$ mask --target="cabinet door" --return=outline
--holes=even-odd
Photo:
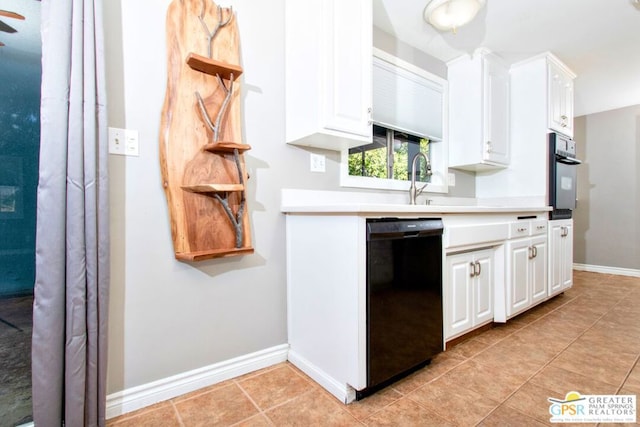
[[[483,140],[484,144],[483,156],[483,160],[506,165],[509,164],[509,76],[508,69],[495,61],[484,58],[483,64],[484,68],[484,134]]]
[[[547,288],[547,240],[546,235],[531,239],[532,257],[530,261],[531,265],[530,272],[530,283],[532,295],[532,305],[545,299],[548,295]]]
[[[507,280],[507,314],[510,316],[526,309],[531,305],[531,294],[529,290],[530,242],[529,238],[522,240],[516,240],[508,242],[508,263],[507,267],[508,271]]]
[[[372,46],[372,5],[370,1],[362,0],[344,2],[333,0],[324,0],[323,5],[326,13],[325,20],[326,30],[324,43],[326,63],[326,89],[325,98],[320,101],[324,103],[325,119],[325,126],[331,129],[371,138],[370,113],[371,102]]]
[[[573,79],[554,63],[549,63],[548,68],[549,99],[548,100],[549,128],[573,138]]]
[[[562,266],[561,280],[562,286],[562,290],[568,289],[572,286],[573,280],[573,226],[570,220],[564,227],[564,231],[562,239],[562,249],[560,262]]]
[[[562,291],[564,278],[563,270],[564,258],[564,226],[550,222],[549,247],[549,283],[549,296],[557,294]]]
[[[448,279],[445,292],[446,300],[445,338],[449,338],[472,329],[473,324],[472,309],[472,301],[473,261],[472,255],[466,254],[459,254],[457,255],[447,256],[446,268],[447,268]]]
[[[474,314],[474,326],[482,324],[493,319],[493,255],[491,251],[474,252],[474,263],[476,266],[476,275],[474,279],[472,293],[474,302],[473,306]]]
[[[371,109],[372,37],[372,3],[367,0],[356,0],[345,2],[334,0],[311,0],[303,2],[295,0],[285,0],[285,7],[285,138],[287,143],[336,150],[340,150],[370,143],[372,139],[370,120]]]

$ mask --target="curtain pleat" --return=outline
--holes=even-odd
[[[102,7],[101,0],[43,0],[41,9],[43,52],[42,67],[41,137],[36,236],[36,273],[32,356],[33,398],[34,421],[37,426],[93,426],[105,424],[107,332],[107,310],[109,275],[109,248],[106,97],[103,54]]]

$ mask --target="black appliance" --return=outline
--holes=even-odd
[[[576,201],[577,165],[582,164],[576,157],[576,144],[572,139],[556,133],[550,133],[548,138],[549,142],[549,204],[554,208],[550,213],[550,219],[570,219],[572,216],[572,212],[576,207]]]
[[[355,395],[359,399],[428,364],[432,357],[443,350],[442,271],[442,244],[443,224],[441,219],[411,219],[384,218],[367,220],[367,387]]]

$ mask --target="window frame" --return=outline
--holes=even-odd
[[[370,176],[377,179],[401,180],[393,177],[396,170],[396,151],[394,147],[396,143],[405,144],[417,144],[418,151],[425,153],[428,157],[430,163],[431,161],[431,141],[427,138],[415,136],[406,132],[396,130],[373,123],[374,142],[376,138],[376,127],[379,128],[380,137],[384,137],[384,145],[381,144],[368,150],[359,150],[375,144],[370,144],[354,147],[348,149],[348,157],[349,163],[353,154],[361,154],[366,158],[366,153],[372,150],[380,150],[384,149],[385,167],[385,178],[378,176]],[[406,172],[409,177],[411,174],[411,152],[415,152],[415,147],[407,146],[407,164],[399,167],[407,166]],[[422,151],[420,144],[423,139],[427,140],[428,151]],[[428,181],[419,181],[417,182],[427,183],[431,182],[430,176],[428,176]],[[352,150],[356,150],[360,153],[351,153]],[[351,176],[364,176],[362,175],[348,175]],[[421,164],[420,168],[425,168]]]
[[[373,56],[401,69],[412,73],[427,80],[430,84],[439,86],[442,91],[442,140],[430,138],[431,162],[433,174],[424,191],[430,193],[448,193],[448,82],[444,79],[377,48],[373,48]],[[349,150],[344,148],[341,152],[340,169],[340,187],[347,187],[400,191],[409,191],[410,181],[358,176],[349,176],[348,164]],[[388,124],[380,123],[381,126],[392,129]],[[402,129],[395,129],[401,131]]]

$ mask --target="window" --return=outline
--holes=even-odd
[[[446,117],[447,81],[374,47],[373,68],[373,136],[372,143],[342,151],[341,160],[341,175],[340,182],[342,186],[407,191],[411,177],[411,161],[418,152],[423,152],[429,158],[433,173],[430,177],[422,160],[416,165],[417,181],[429,183],[424,191],[443,193],[448,191],[447,179],[448,175],[448,154],[446,138]]]
[[[429,140],[390,129],[374,124],[373,129],[373,142],[367,145],[349,149],[348,163],[349,175],[354,176],[372,177],[384,179],[411,180],[411,164],[413,157],[419,152],[423,152],[430,160]],[[430,177],[426,172],[426,168],[422,161],[416,165],[416,181],[430,182]]]

